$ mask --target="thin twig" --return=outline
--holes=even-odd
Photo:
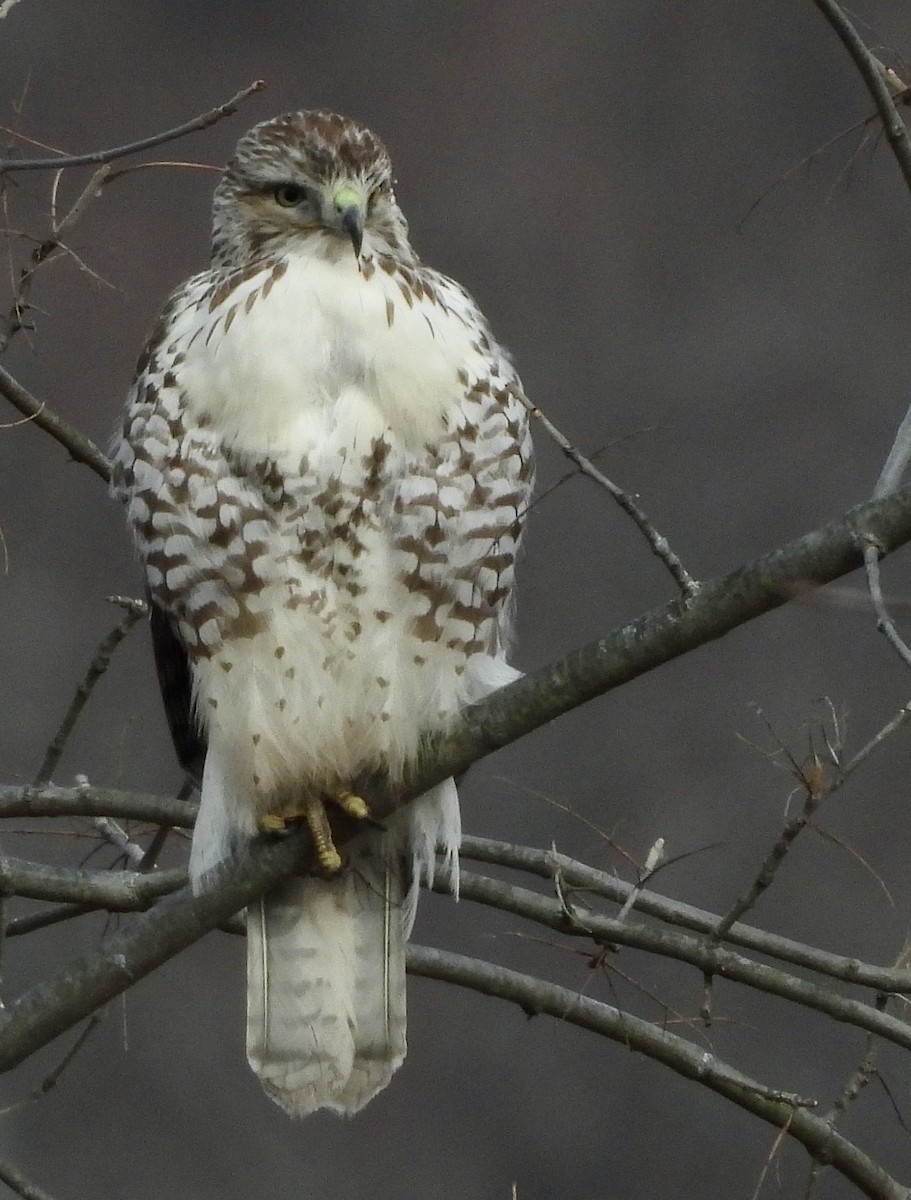
[[[842,42],[855,64],[872,98],[882,122],[886,136],[907,185],[911,190],[911,146],[906,129],[895,103],[895,96],[888,82],[882,64],[870,50],[842,9],[834,0],[814,0],[815,4]]]
[[[714,939],[719,942],[726,937],[731,927],[748,911],[753,907],[759,898],[770,885],[794,842],[809,822],[822,800],[824,794],[807,789],[801,811],[786,821],[750,886],[741,894],[719,923],[714,933]]]
[[[148,607],[144,602],[131,600],[121,621],[106,636],[99,645],[83,679],[78,686],[66,713],[45,754],[44,759],[34,781],[34,786],[39,788],[49,783],[63,753],[69,738],[96,685],[107,670],[114,652],[135,625],[148,614]]]
[[[20,159],[0,159],[0,173],[37,170],[52,170],[104,163],[152,148],[161,144],[177,140],[193,132],[207,128],[235,112],[241,103],[251,95],[264,89],[266,85],[263,80],[258,80],[235,94],[229,101],[174,128],[128,144],[113,148],[99,150],[80,155],[64,155],[52,158]]]
[[[842,766],[835,748],[831,748],[839,772],[833,778],[827,778],[817,755],[811,757],[818,770],[813,772],[799,766],[791,760],[805,793],[804,802],[800,812],[786,821],[751,885],[737,900],[719,924],[715,932],[716,940],[726,938],[732,926],[750,909],[769,886],[796,839],[810,823],[813,816],[823,802],[839,790],[864,762],[893,734],[911,718],[911,703],[903,706],[852,758],[846,765]]]
[[[63,418],[57,415],[24,388],[4,367],[0,364],[0,391],[21,413],[34,417],[34,423],[61,443],[70,453],[73,459],[86,465],[107,482],[111,475],[111,463],[95,443]]]
[[[0,1117],[7,1115],[37,1101],[57,1086],[63,1074],[74,1060],[93,1032],[103,1020],[103,1013],[98,1012],[92,1015],[57,1065],[24,1099],[0,1109]]]
[[[911,456],[911,408],[910,406],[900,425],[889,453],[873,492],[873,499],[886,495],[898,489]]]
[[[911,667],[911,650],[899,633],[887,609],[882,595],[879,565],[879,549],[874,539],[869,539],[864,549],[864,561],[870,594],[877,619],[877,627],[884,635],[891,646],[906,665]]]
[[[685,569],[680,559],[671,548],[666,538],[659,533],[633,497],[615,484],[575,447],[544,413],[539,406],[530,401],[524,394],[519,393],[519,397],[532,416],[539,421],[563,453],[579,468],[580,472],[590,478],[607,491],[631,518],[644,536],[652,551],[664,564],[673,577],[684,597],[689,598],[696,594],[700,586]]]
[[[132,840],[123,828],[114,819],[107,817],[95,817],[93,821],[93,826],[109,844],[119,850],[121,855],[138,870],[142,871],[142,865],[145,860],[145,852],[143,848]]]
[[[29,297],[32,284],[39,269],[54,258],[59,251],[68,252],[63,243],[63,237],[81,217],[91,200],[96,197],[110,169],[106,164],[98,170],[59,224],[56,219],[56,188],[51,202],[52,235],[40,240],[30,256],[27,265],[20,270],[14,291],[13,301],[3,324],[4,328],[0,340],[0,353],[4,352],[14,335],[26,327],[25,318],[30,308]],[[89,269],[73,254],[82,269]]]

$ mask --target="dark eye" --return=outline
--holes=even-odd
[[[284,183],[276,186],[273,190],[273,194],[276,201],[281,207],[295,207],[307,198],[307,190],[303,187],[299,185],[291,183]]]
[[[369,195],[367,208],[369,212],[373,212],[378,201],[388,195],[389,189],[388,184],[382,184]]]

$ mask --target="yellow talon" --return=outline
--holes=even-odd
[[[364,800],[359,796],[346,789],[339,789],[328,797],[349,816],[358,820],[365,820],[370,814],[368,806]]]
[[[285,832],[287,825],[287,821],[285,817],[279,814],[271,813],[267,813],[259,816],[257,823],[260,831],[264,833],[276,833]]]
[[[335,874],[342,866],[342,859],[334,844],[326,809],[327,802],[333,804],[353,819],[362,820],[369,818],[369,809],[364,799],[345,788],[339,788],[327,794],[324,798],[318,795],[305,796],[299,807],[287,808],[283,813],[264,813],[258,819],[258,828],[265,833],[284,833],[291,821],[302,817],[306,822],[312,836],[317,859],[322,870],[328,874]]]
[[[312,836],[317,857],[320,865],[325,872],[332,874],[340,870],[342,859],[333,843],[331,830],[323,800],[317,796],[305,798],[303,813]]]

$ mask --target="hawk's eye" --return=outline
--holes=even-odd
[[[281,207],[295,207],[307,198],[307,190],[303,187],[299,185],[291,183],[284,183],[276,186],[273,190],[273,194],[276,201]]]

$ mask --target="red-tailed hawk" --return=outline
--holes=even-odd
[[[460,709],[516,676],[505,660],[515,561],[532,483],[532,453],[518,376],[467,291],[417,259],[393,193],[391,164],[382,143],[362,125],[327,112],[299,112],[265,122],[243,137],[215,192],[212,265],[173,293],[139,363],[116,453],[115,491],[125,501],[152,599],[156,655],[175,742],[184,765],[204,767],[189,869],[196,887],[256,831],[302,816],[310,826],[325,875],[289,880],[248,913],[248,1056],[268,1093],[293,1114],[325,1107],[353,1113],[386,1084],[405,1055],[405,946],[421,880],[431,878],[438,848],[456,878],[460,823],[455,785],[449,781],[350,843],[344,866],[331,839],[326,806],[363,816],[366,806],[349,788],[363,771],[385,769],[394,779]]]

